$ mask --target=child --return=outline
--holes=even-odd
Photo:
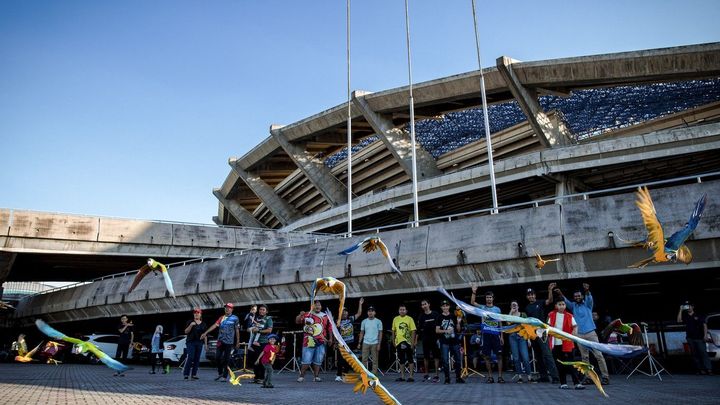
[[[273,365],[278,351],[278,347],[276,344],[279,337],[275,334],[270,334],[267,338],[269,343],[264,348],[261,355],[256,361],[255,364],[261,363],[265,370],[265,378],[262,387],[265,388],[274,388],[272,383]]]
[[[255,320],[255,316],[257,312],[257,305],[252,305],[249,312],[244,319],[245,323],[245,328],[248,332],[249,330],[248,349],[250,351],[254,351],[253,346],[260,346],[259,341],[260,333],[250,331],[252,328],[257,326],[257,322]]]

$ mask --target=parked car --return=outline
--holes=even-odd
[[[181,363],[184,361],[186,354],[186,335],[179,335],[164,342],[163,358],[173,363]],[[200,362],[206,362],[206,357],[205,348],[203,347],[200,357]]]
[[[92,343],[105,353],[112,357],[114,357],[117,351],[117,348],[120,336],[111,334],[94,334],[92,335],[83,335],[80,339],[84,341],[88,341]],[[84,356],[94,363],[99,361],[96,357],[89,352],[80,353],[80,349],[77,345],[73,345],[72,352],[74,354],[80,354]],[[133,352],[132,348],[128,352],[128,359],[133,359]]]
[[[706,342],[706,349],[711,361],[720,361],[720,313],[707,316],[706,320],[707,324],[708,332],[708,336],[709,334],[713,342]]]

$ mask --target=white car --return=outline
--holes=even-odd
[[[81,340],[88,341],[92,343],[109,356],[114,358],[117,351],[117,348],[120,336],[119,335],[105,334],[94,334],[92,335],[86,335],[81,337]],[[81,354],[85,356],[90,356],[90,358],[94,363],[98,361],[90,352],[80,353],[78,345],[74,345],[72,349],[72,354]],[[128,352],[128,359],[132,359],[133,350],[131,348]]]
[[[186,335],[180,335],[164,341],[163,349],[163,358],[172,362],[182,363],[184,361],[186,353]],[[200,356],[200,362],[204,362],[207,361],[205,354],[205,349],[204,344]]]
[[[709,315],[706,319],[708,331],[708,335],[712,338],[712,342],[706,342],[706,350],[711,361],[720,361],[720,313],[717,314]]]

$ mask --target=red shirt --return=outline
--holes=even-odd
[[[313,347],[324,344],[326,341],[326,334],[329,330],[329,319],[325,313],[322,312],[318,313],[308,312],[303,315],[303,328],[304,332],[303,343],[303,347]]]
[[[261,359],[261,364],[265,365],[266,364],[271,364],[275,360],[275,356],[278,351],[279,350],[277,345],[274,345],[268,344],[264,346]]]

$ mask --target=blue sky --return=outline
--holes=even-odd
[[[134,218],[210,223],[218,204],[210,190],[222,183],[229,171],[228,157],[241,156],[267,136],[270,123],[288,124],[346,101],[345,1],[73,1],[6,1],[0,2],[0,207]],[[720,41],[720,1],[605,1],[591,2],[546,1],[478,2],[483,65],[492,65],[501,54],[527,61]],[[352,89],[378,91],[407,84],[403,0],[355,0],[352,7]],[[412,0],[410,7],[414,81],[418,82],[477,69],[469,0],[435,1]]]

